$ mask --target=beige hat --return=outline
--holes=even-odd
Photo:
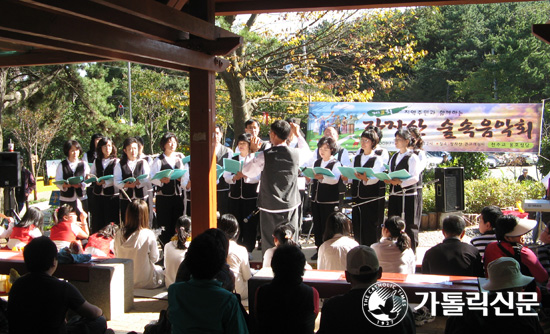
[[[489,263],[487,267],[488,277],[488,282],[481,286],[484,290],[494,291],[519,287],[523,287],[529,284],[535,278],[523,275],[520,270],[520,265],[514,258],[508,257],[501,257]]]
[[[347,255],[347,262],[346,271],[353,275],[363,275],[378,272],[379,268],[379,262],[376,254],[374,250],[370,247],[364,245],[360,245],[350,250]]]
[[[532,230],[536,225],[537,224],[536,220],[526,219],[519,219],[517,224],[512,231],[509,232],[505,234],[505,236],[514,237],[523,235],[528,232]]]

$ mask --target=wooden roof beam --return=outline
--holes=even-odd
[[[217,72],[225,70],[230,63],[226,60],[199,52],[190,50],[170,44],[146,38],[138,34],[75,17],[48,12],[20,2],[0,1],[0,29],[31,36],[39,37],[69,43],[75,48],[67,51],[82,53],[80,49],[92,46],[100,52],[94,56],[113,58],[111,54],[117,54],[116,60],[132,61],[133,55],[145,59],[139,63],[149,64],[161,62],[173,64],[177,67],[192,67]],[[78,29],[69,29],[65,27],[78,27]]]
[[[41,50],[33,50],[33,51],[11,55],[0,55],[0,67],[25,66],[35,66],[59,64],[94,62],[110,61],[111,60],[102,58],[66,52],[61,51]]]
[[[168,6],[175,9],[179,11],[187,4],[188,0],[169,0],[167,4],[167,6]]]
[[[550,44],[550,23],[545,23],[547,24],[533,24],[532,27],[532,34],[534,35],[540,40],[549,44]]]

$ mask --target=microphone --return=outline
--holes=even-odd
[[[257,214],[257,213],[261,210],[257,209],[253,211],[248,215],[248,216],[243,219],[244,224],[245,223],[248,223],[251,218]]]

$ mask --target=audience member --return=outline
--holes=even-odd
[[[303,283],[302,279],[306,260],[304,255],[296,245],[281,245],[275,250],[272,261],[272,266],[274,277],[271,282],[260,287],[256,293],[256,307],[255,311],[259,333],[314,333],[315,320],[319,310],[319,296],[317,290]]]
[[[68,204],[64,204],[58,209],[56,214],[57,220],[56,224],[50,229],[50,238],[56,245],[59,250],[70,246],[72,242],[73,242],[89,238],[88,226],[85,219],[81,222],[78,221],[77,214],[73,206]]]
[[[87,302],[78,290],[71,284],[63,280],[58,279],[52,276],[57,268],[57,246],[47,237],[39,237],[34,239],[24,248],[23,255],[28,272],[15,281],[9,294],[8,307],[9,332],[13,334],[44,333],[70,333],[79,334],[83,333],[102,334],[106,332],[106,321],[100,308]],[[77,313],[81,318],[70,326],[66,325],[65,318],[69,309]]]
[[[550,276],[550,231],[548,226],[545,226],[545,228],[542,232],[540,236],[540,240],[544,244],[536,248],[536,254],[538,259],[541,264],[546,270]],[[550,282],[546,287],[547,292],[550,292]]]
[[[252,273],[251,273],[247,249],[243,246],[238,245],[236,241],[239,234],[239,225],[237,219],[231,214],[223,214],[218,223],[218,228],[225,233],[229,240],[227,263],[229,266],[235,277],[235,291],[240,295],[242,299],[248,299],[248,280],[252,277]]]
[[[525,275],[534,277],[536,282],[540,284],[545,284],[548,279],[549,275],[539,261],[536,255],[528,247],[524,247],[524,243],[523,236],[534,228],[537,222],[533,220],[523,219],[519,220],[516,216],[510,215],[504,215],[497,219],[495,228],[496,232],[497,242],[490,243],[486,248],[484,260],[485,268],[485,272],[487,275],[487,265],[493,261],[501,257],[512,257],[520,264],[521,272]],[[528,291],[536,291],[540,292],[533,282],[528,288]]]
[[[107,257],[114,258],[114,239],[119,229],[118,225],[111,223],[101,229],[96,233],[90,235],[84,249],[84,254],[90,254],[96,256],[103,257]]]
[[[189,241],[191,234],[191,218],[186,216],[182,216],[176,221],[175,228],[175,235],[170,242],[165,245],[164,250],[165,283],[167,288],[176,281],[176,277],[179,266],[183,262],[189,246]]]
[[[496,224],[497,219],[502,216],[502,212],[499,207],[492,205],[483,208],[479,217],[479,232],[482,234],[471,239],[471,244],[477,248],[482,258],[484,257],[485,249],[487,245],[493,242],[497,241],[495,232],[494,228]]]
[[[159,287],[164,284],[164,274],[162,268],[155,264],[159,259],[160,256],[156,239],[154,232],[148,228],[149,224],[149,213],[147,203],[140,199],[131,202],[128,206],[124,223],[120,231],[116,234],[115,241],[115,254],[117,258],[133,259],[134,269],[134,288],[140,288],[151,289]]]
[[[443,220],[442,227],[442,231],[445,238],[443,242],[431,248],[425,253],[422,264],[422,273],[427,274],[451,275],[464,276],[483,276],[483,271],[482,260],[478,250],[470,244],[461,242],[465,232],[465,222],[463,218],[455,215],[450,215]]]
[[[272,258],[275,251],[277,247],[288,244],[295,245],[297,244],[294,241],[294,229],[292,225],[287,224],[283,224],[276,227],[273,232],[273,236],[275,247],[270,248],[265,251],[263,258],[263,268],[271,267]],[[304,268],[306,270],[310,270],[313,268],[306,261]]]
[[[397,216],[389,217],[382,226],[382,237],[381,241],[370,246],[374,249],[379,260],[380,266],[387,272],[393,273],[414,274],[416,269],[415,259],[415,255],[411,248],[411,240],[405,232],[405,223],[403,219]]]
[[[359,245],[357,241],[349,237],[350,233],[350,221],[342,212],[335,212],[327,217],[325,231],[323,237],[324,243],[319,247],[318,269],[323,270],[345,270],[346,266],[346,257],[349,250]]]
[[[321,312],[321,319],[318,334],[345,333],[347,334],[358,333],[416,333],[413,314],[409,306],[406,310],[402,310],[405,314],[403,319],[395,325],[390,327],[380,327],[375,325],[369,321],[363,312],[363,297],[367,289],[381,277],[383,268],[379,266],[379,262],[375,252],[372,248],[364,245],[360,245],[350,250],[347,255],[345,275],[346,279],[351,285],[351,290],[345,294],[333,297],[325,301]],[[397,295],[393,298],[399,298]],[[394,302],[394,305],[399,304]]]
[[[515,259],[508,257],[501,257],[496,260],[489,263],[487,267],[488,275],[488,281],[482,285],[482,288],[489,291],[487,299],[487,310],[477,307],[470,309],[467,304],[462,316],[457,316],[449,317],[446,324],[445,334],[482,333],[544,333],[534,311],[526,311],[516,305],[511,305],[505,301],[512,299],[509,297],[503,297],[504,294],[513,294],[513,302],[518,302],[518,292],[533,281],[533,277],[526,276],[521,273],[519,264]]]
[[[223,267],[227,257],[228,241],[223,232],[207,233],[208,231],[194,238],[191,242],[184,262],[191,275],[191,279],[186,282],[176,282],[168,287],[168,314],[173,333],[235,333],[244,334],[248,333],[246,322],[237,298],[234,294],[222,288],[222,283],[214,279],[216,275]]]
[[[29,207],[21,221],[16,223],[13,217],[8,217],[9,223],[7,229],[0,234],[0,238],[9,238],[7,245],[7,249],[12,249],[15,247],[22,248],[30,242],[34,238],[42,236],[40,229],[42,225],[44,216],[42,211],[33,207]]]

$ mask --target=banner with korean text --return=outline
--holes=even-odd
[[[337,103],[317,102],[309,104],[309,113],[307,139],[311,149],[315,148],[325,129],[330,126],[336,128],[339,134],[339,144],[350,151],[360,150],[360,135],[367,126],[372,125],[379,127],[384,135],[380,146],[395,152],[394,138],[396,130],[402,127],[417,126],[421,132],[425,151],[474,152],[508,152],[539,153],[542,117],[542,104],[494,104],[440,103],[377,103],[341,102]]]

